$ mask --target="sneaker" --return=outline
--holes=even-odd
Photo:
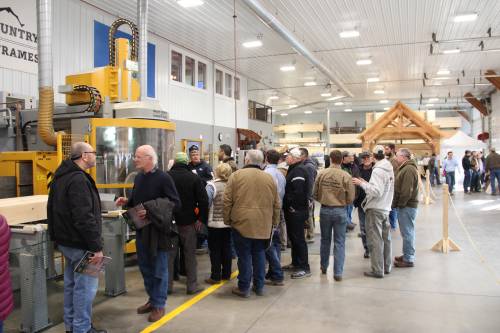
[[[296,270],[299,268],[295,266],[292,264],[288,264],[290,265],[286,265],[281,267],[283,271],[284,270],[291,271]]]
[[[265,280],[265,284],[273,286],[284,286],[284,281],[282,280],[267,280],[266,282]]]
[[[409,262],[404,260],[400,261],[395,261],[394,265],[395,267],[404,268],[414,267],[414,263],[413,262]]]
[[[155,322],[162,318],[164,316],[165,312],[164,308],[153,308],[149,316],[148,317],[148,321],[151,322]]]
[[[334,280],[338,282],[341,282],[342,280],[342,276],[335,276],[334,274]]]
[[[198,293],[204,290],[204,288],[202,287],[198,287],[192,290],[187,290],[186,293],[188,295],[193,295]]]
[[[370,254],[368,250],[365,250],[364,255],[363,255],[365,259],[366,259],[370,258]]]
[[[250,295],[248,291],[246,292],[241,291],[238,286],[234,286],[232,290],[232,294],[239,296],[243,298],[247,298],[251,296]]]
[[[291,273],[291,278],[294,279],[300,279],[304,278],[309,277],[312,275],[310,271],[306,271],[303,270],[299,271],[298,271],[292,274]]]
[[[369,272],[364,272],[364,276],[375,278],[383,278],[383,274],[379,274],[371,271]]]
[[[403,261],[403,257],[405,256],[402,255],[400,256],[398,256],[394,257],[394,261],[396,262],[400,262]]]
[[[205,279],[205,281],[207,284],[214,285],[219,284],[222,282],[219,280],[213,280],[212,278],[209,278]]]
[[[137,314],[145,314],[151,312],[153,308],[149,301],[148,302],[141,306],[137,308]]]

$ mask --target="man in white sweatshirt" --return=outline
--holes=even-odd
[[[353,183],[362,187],[366,194],[366,198],[362,204],[362,206],[366,213],[366,227],[367,242],[371,258],[371,271],[363,273],[366,277],[383,278],[385,274],[389,274],[391,270],[391,241],[389,215],[394,193],[394,173],[392,165],[385,157],[383,146],[377,145],[373,151],[373,155],[377,162],[374,166],[370,181],[368,182],[361,178],[353,178]]]

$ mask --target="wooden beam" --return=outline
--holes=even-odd
[[[470,123],[470,118],[467,112],[463,111],[460,111],[459,108],[456,107],[454,108],[460,116]]]
[[[484,116],[488,116],[488,112],[486,106],[480,101],[476,98],[469,92],[464,95],[464,98],[475,108]]]
[[[490,82],[499,90],[500,90],[500,77],[486,77],[486,79]],[[485,74],[487,76],[497,76],[496,72],[492,70],[487,70]]]

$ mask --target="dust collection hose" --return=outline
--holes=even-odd
[[[115,51],[115,38],[114,36],[119,27],[124,24],[129,26],[131,30],[132,36],[130,58],[131,61],[137,61],[138,56],[138,52],[137,47],[138,47],[139,35],[137,26],[132,21],[122,18],[115,20],[110,27],[108,36],[109,56],[109,65],[116,66]]]

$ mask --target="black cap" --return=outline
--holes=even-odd
[[[360,153],[359,157],[361,158],[370,157],[371,155],[368,151],[364,151]]]
[[[199,151],[199,147],[196,145],[191,145],[188,150],[189,152],[196,151],[194,150]]]

